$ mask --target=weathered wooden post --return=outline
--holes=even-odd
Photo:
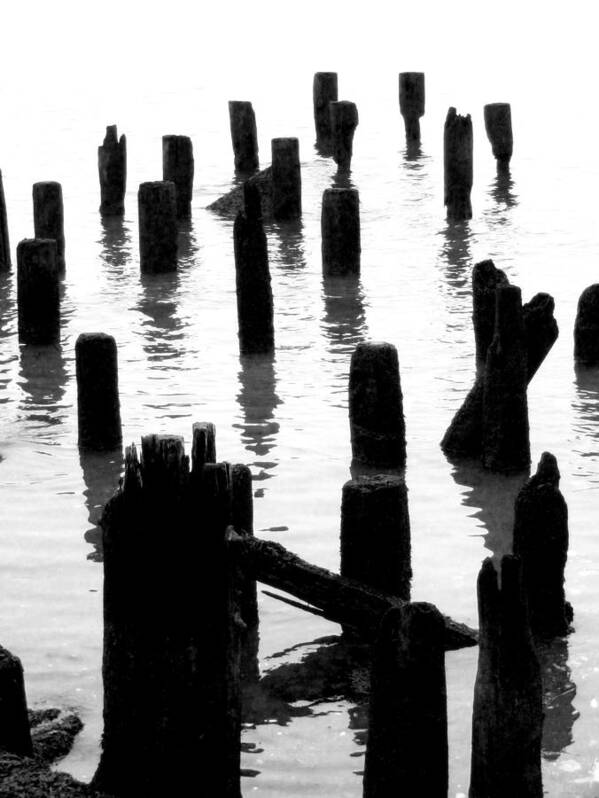
[[[504,798],[511,795],[526,798],[540,798],[543,794],[541,774],[542,692],[540,668],[532,641],[521,581],[521,563],[514,556],[503,556],[501,563],[501,589],[498,585],[498,576],[490,557],[484,561],[478,579],[478,595],[480,634],[478,670],[475,684],[472,729],[472,750],[470,798]]]
[[[404,120],[406,139],[407,144],[420,143],[420,118],[425,114],[425,77],[423,72],[404,72],[399,74],[399,102],[401,114]]]
[[[538,465],[537,471],[523,486],[516,499],[513,544],[513,552],[521,559],[524,590],[528,605],[530,624],[533,635],[545,638],[567,634],[572,616],[572,607],[565,599],[564,576],[569,541],[568,522],[568,508],[559,488],[560,474],[555,456],[545,451]]]
[[[103,216],[124,215],[124,200],[126,188],[127,166],[126,135],[122,135],[118,138],[116,125],[106,126],[106,134],[102,145],[98,146],[98,164],[101,199],[100,212]]]
[[[176,192],[176,211],[178,219],[185,219],[191,217],[191,205],[193,189],[194,165],[193,148],[191,140],[188,136],[180,135],[163,135],[162,140],[163,166],[163,181],[169,181],[174,183]]]
[[[118,382],[117,345],[114,338],[104,333],[84,333],[79,335],[75,345],[78,415],[79,446],[86,449],[108,450],[113,449],[120,445],[122,439]]]
[[[206,474],[199,491],[190,482],[189,464],[181,438],[153,435],[143,437],[141,462],[133,445],[126,450],[124,484],[106,506],[102,519],[104,551],[104,729],[101,760],[92,783],[95,789],[117,795],[190,795],[240,798],[239,773],[240,740],[239,657],[235,599],[236,592],[228,562],[226,526],[230,519],[230,487],[225,464],[204,465]]]
[[[0,749],[21,756],[32,756],[33,752],[28,715],[23,672],[23,668],[20,660],[6,649],[0,646]]]
[[[360,232],[359,197],[357,189],[347,188],[330,188],[323,191],[321,218],[321,245],[323,274],[327,276],[350,275],[356,275],[360,273],[360,255],[361,251]]]
[[[234,158],[235,170],[242,173],[250,173],[256,171],[259,167],[257,132],[256,120],[254,111],[250,101],[229,101],[228,106],[229,110],[230,126]]]
[[[215,425],[210,422],[194,422],[192,428],[192,468],[191,473],[194,484],[201,482],[201,478],[204,465],[216,462],[216,445],[215,441],[216,433]]]
[[[503,271],[496,268],[492,260],[486,260],[475,264],[472,274],[473,322],[475,340],[477,365],[484,364],[489,346],[492,340],[495,328],[496,289],[500,286],[509,284],[507,277]]]
[[[20,343],[46,344],[55,342],[59,339],[60,321],[59,275],[56,259],[56,241],[48,239],[24,239],[17,245],[17,291],[18,313],[18,334]]]
[[[263,228],[259,190],[250,182],[245,182],[244,187],[245,210],[238,213],[234,223],[234,254],[235,258],[239,345],[241,354],[250,354],[274,351],[273,302],[266,236]]]
[[[482,444],[483,466],[491,470],[502,471],[516,471],[526,469],[530,464],[530,452],[527,395],[528,376],[527,371],[527,351],[520,289],[516,286],[508,285],[496,289],[495,334],[488,349],[484,375],[482,429]]]
[[[272,194],[273,218],[278,221],[286,221],[300,218],[302,209],[301,196],[301,174],[299,152],[299,140],[295,138],[276,138],[271,141],[272,151]]]
[[[173,271],[177,269],[177,261],[178,237],[176,191],[175,184],[170,181],[154,181],[140,184],[138,194],[140,261],[141,272],[152,273]]]
[[[2,174],[0,169],[0,272],[9,271],[11,267],[11,262],[7,214]]]
[[[492,146],[492,151],[497,163],[498,171],[505,171],[509,169],[509,164],[513,151],[513,138],[511,120],[511,108],[509,103],[492,103],[484,106],[484,119],[487,136]]]
[[[599,283],[588,286],[579,297],[574,330],[574,357],[577,362],[589,366],[593,366],[599,364]]]
[[[344,484],[342,492],[340,550],[341,548],[340,571],[342,576],[354,579],[389,594],[398,596],[406,601],[410,600],[411,564],[411,545],[407,490],[404,479],[400,476],[379,474],[348,481]]]
[[[367,742],[363,786],[363,798],[389,798],[396,795],[425,796],[429,798],[446,798],[448,789],[447,707],[444,650],[444,624],[442,616],[434,606],[424,603],[414,603],[390,610],[383,616],[373,653]]]
[[[358,112],[355,103],[348,101],[335,101],[329,103],[329,108],[331,128],[331,136],[332,154],[339,171],[349,171],[353,152],[353,141],[355,130],[359,122]]]
[[[331,150],[331,119],[328,103],[338,101],[338,76],[336,72],[316,72],[313,78],[313,95],[314,117],[316,133],[316,146],[323,154],[328,155]]]
[[[359,343],[352,355],[349,378],[349,411],[352,453],[354,459],[364,464],[392,468],[404,468],[406,457],[405,424],[403,412],[403,396],[401,390],[397,350],[392,344],[381,342]]]
[[[470,195],[473,181],[473,138],[472,123],[470,115],[464,116],[458,115],[454,107],[449,107],[444,128],[444,203],[447,209],[447,219],[457,221],[473,218]]]
[[[56,264],[60,273],[65,271],[65,253],[64,220],[62,189],[60,183],[52,181],[45,181],[33,184],[34,235],[36,239],[54,239],[56,243]]]

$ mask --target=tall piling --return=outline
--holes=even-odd
[[[271,141],[272,153],[272,195],[273,217],[276,221],[285,221],[297,219],[301,217],[302,204],[301,199],[301,173],[299,153],[299,140],[295,138],[276,138]]]
[[[482,446],[483,466],[491,470],[508,472],[526,469],[530,464],[530,452],[527,395],[527,356],[520,288],[509,285],[499,287],[496,291],[495,331],[493,339],[488,349],[484,377],[482,421]]]
[[[143,273],[157,273],[177,270],[178,235],[176,191],[175,183],[169,181],[154,181],[140,184],[138,194],[140,268]]]
[[[491,558],[484,560],[478,579],[478,597],[480,633],[478,667],[474,691],[471,774],[469,798],[504,798],[509,795],[531,798],[541,798],[543,792],[541,775],[542,697],[541,671],[532,641],[522,586],[520,561],[512,556],[503,556],[501,563],[501,588]]]
[[[126,135],[122,134],[118,139],[117,125],[106,126],[106,132],[103,144],[98,147],[98,167],[101,197],[100,212],[103,216],[124,215],[124,200],[126,188],[127,166]]]
[[[599,283],[586,287],[579,298],[574,329],[574,357],[577,362],[589,366],[599,365]]]
[[[178,219],[188,219],[191,215],[191,205],[193,190],[194,166],[193,146],[190,137],[182,135],[163,135],[162,140],[163,170],[163,181],[169,181],[174,183],[176,191],[176,213]]]
[[[487,136],[492,146],[492,151],[497,163],[498,171],[508,171],[509,163],[513,153],[513,138],[511,118],[511,108],[509,103],[492,103],[484,106],[484,119]]]
[[[255,114],[251,102],[247,101],[229,101],[228,105],[230,122],[230,127],[234,159],[235,170],[241,173],[249,174],[257,170],[259,166],[257,130]]]
[[[43,344],[54,343],[59,339],[60,323],[59,273],[56,260],[56,241],[48,239],[24,239],[17,245],[17,293],[18,315],[18,334],[20,343]]]
[[[200,491],[191,488],[189,463],[180,438],[150,435],[143,437],[141,460],[134,446],[126,448],[124,483],[106,506],[102,519],[104,550],[104,728],[101,759],[92,783],[94,789],[117,795],[192,795],[240,798],[239,775],[240,726],[239,657],[236,593],[228,563],[226,525],[230,519],[222,510],[229,506],[227,468],[222,464],[205,465],[205,470],[212,469]]]
[[[0,750],[21,756],[33,757],[33,750],[28,715],[24,681],[23,668],[20,660],[6,649],[0,646]]]
[[[404,468],[406,459],[405,423],[403,412],[403,397],[401,389],[397,350],[392,344],[381,342],[359,343],[352,355],[349,378],[349,412],[352,455],[355,460],[363,464],[387,468]]]
[[[390,610],[383,616],[373,652],[368,720],[368,732],[363,783],[363,798],[388,798],[395,795],[421,795],[430,798],[446,798],[448,789],[447,704],[444,653],[444,624],[442,616],[434,606],[424,603],[414,603]]]
[[[33,199],[34,233],[36,239],[54,239],[56,243],[56,264],[60,273],[65,271],[65,252],[64,219],[62,188],[59,182],[51,181],[44,181],[33,184]]]
[[[81,333],[78,338],[75,345],[78,418],[78,442],[81,449],[112,450],[122,443],[118,378],[117,349],[115,338],[104,333]]]
[[[338,76],[336,72],[316,72],[313,79],[313,97],[314,117],[316,133],[316,146],[324,156],[331,153],[331,140],[332,136],[329,103],[338,101]]]
[[[204,465],[216,462],[216,432],[215,425],[210,422],[194,422],[192,428],[192,466],[191,473],[193,482],[197,483],[201,482]]]
[[[347,188],[330,188],[323,191],[321,217],[321,241],[322,267],[324,276],[358,275],[360,271],[361,238],[360,232],[359,194],[357,189]]]
[[[503,271],[496,268],[492,260],[486,260],[475,264],[472,274],[473,324],[475,340],[477,366],[485,363],[488,348],[493,338],[495,327],[496,288],[501,286],[508,285],[508,279]]]
[[[2,172],[0,169],[0,273],[4,271],[9,271],[11,267],[11,258],[10,251],[6,204],[3,183]]]
[[[407,490],[404,479],[400,476],[379,474],[351,480],[344,484],[342,492],[340,550],[340,572],[342,576],[354,579],[391,595],[395,595],[406,601],[410,601],[411,563],[411,545]]]
[[[346,172],[350,170],[353,148],[353,141],[355,130],[359,122],[357,107],[355,103],[348,101],[335,101],[329,103],[329,107],[331,130],[331,139],[332,155],[339,171]]]
[[[533,635],[545,638],[566,635],[572,617],[572,609],[565,598],[564,577],[569,541],[567,504],[559,488],[560,474],[555,456],[544,451],[535,473],[524,485],[516,498],[513,543],[513,553],[519,557],[522,563],[523,584],[528,606],[530,624]]]
[[[244,201],[245,209],[237,214],[234,224],[234,255],[235,259],[239,346],[241,355],[274,351],[273,299],[268,259],[267,241],[263,227],[259,189],[249,181],[244,184]]]
[[[458,115],[454,107],[449,107],[444,127],[444,203],[447,209],[447,218],[455,222],[472,218],[472,209],[470,196],[473,182],[473,138],[472,123],[470,115],[464,116]]]
[[[425,77],[423,72],[404,72],[399,74],[399,98],[400,112],[404,120],[406,140],[408,145],[420,142],[421,136],[419,119],[425,114]]]

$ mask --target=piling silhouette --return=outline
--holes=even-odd
[[[116,125],[106,126],[106,132],[103,144],[98,147],[98,167],[101,197],[100,212],[103,216],[119,216],[124,214],[124,200],[126,188],[127,164],[126,135],[122,135],[118,138]]]
[[[0,169],[0,272],[9,271],[11,267],[11,261],[7,213],[4,190],[2,172]]]
[[[78,418],[78,438],[79,446],[86,449],[111,450],[117,447],[122,441],[118,379],[117,348],[114,337],[103,333],[81,333],[75,344]]]
[[[29,344],[51,344],[58,341],[60,330],[60,317],[59,270],[57,264],[57,247],[55,239],[24,239],[17,245],[17,282],[18,328],[19,342]]]
[[[21,756],[32,757],[33,753],[24,682],[23,668],[20,659],[0,645],[0,750]]]
[[[492,260],[486,260],[475,264],[472,274],[473,313],[472,318],[475,338],[476,356],[477,365],[484,364],[489,346],[494,335],[495,323],[496,289],[500,286],[508,284],[508,279],[503,271],[495,267]]]
[[[409,146],[419,143],[421,139],[420,124],[420,119],[425,113],[425,77],[423,72],[404,72],[399,74],[399,102],[401,114],[404,120],[406,141]]]
[[[162,139],[163,181],[169,181],[174,183],[176,191],[176,213],[178,219],[188,219],[191,215],[191,204],[193,191],[194,161],[192,141],[188,136],[180,135],[164,135]]]
[[[359,122],[358,112],[355,103],[348,101],[330,101],[329,108],[331,131],[331,149],[333,158],[340,172],[348,172],[350,169],[353,151],[353,141],[355,130]]]
[[[576,362],[589,366],[596,366],[599,362],[599,283],[591,285],[584,289],[578,301],[574,330],[574,357]]]
[[[513,152],[513,137],[511,119],[511,107],[509,103],[490,103],[484,106],[484,119],[487,136],[492,146],[492,151],[497,163],[498,171],[507,171]]]
[[[470,196],[473,182],[473,138],[472,123],[470,115],[464,116],[458,115],[454,107],[450,107],[447,114],[444,129],[444,203],[447,209],[447,219],[453,221],[459,221],[472,218],[472,209]]]
[[[272,142],[272,208],[273,218],[277,221],[288,221],[300,218],[302,209],[301,192],[301,172],[299,154],[299,140],[295,138],[274,138]]]
[[[248,174],[257,170],[259,165],[256,118],[251,101],[228,101],[232,145],[234,153],[234,165],[236,171]]]
[[[324,156],[331,153],[332,140],[331,121],[329,103],[338,101],[338,76],[336,72],[318,72],[314,74],[313,85],[313,95],[314,117],[316,133],[316,147]]]
[[[154,181],[140,184],[138,194],[140,268],[143,273],[155,273],[173,271],[177,269],[178,232],[176,190],[175,184],[170,181]]]
[[[359,197],[357,189],[345,188],[329,188],[324,191],[322,199],[321,222],[321,239],[322,267],[324,276],[358,275],[360,271],[361,238],[360,233]]]
[[[65,271],[65,252],[64,219],[62,188],[59,182],[51,181],[44,181],[33,184],[33,200],[34,234],[36,239],[52,239],[56,241],[56,263],[60,273]]]

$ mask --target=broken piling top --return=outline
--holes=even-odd
[[[471,117],[459,115],[454,107],[449,107],[444,127],[444,203],[447,208],[447,219],[458,221],[472,218],[472,210],[470,197],[473,181],[473,134]]]
[[[9,271],[11,267],[11,259],[7,218],[7,214],[3,183],[2,172],[0,169],[0,272]]]
[[[434,606],[424,603],[415,603],[388,610],[382,618],[373,651],[368,729],[364,774],[364,798],[388,798],[395,795],[426,796],[430,798],[446,798],[448,787],[447,703],[444,652],[444,624],[442,616]]]
[[[549,638],[567,634],[572,617],[572,608],[565,599],[564,582],[564,570],[566,565],[569,541],[567,505],[559,489],[560,476],[556,458],[553,454],[544,451],[535,473],[524,485],[516,498],[513,543],[513,552],[522,559],[523,582],[528,605],[532,633],[540,637]]]
[[[162,139],[163,181],[171,181],[175,184],[176,192],[176,210],[178,219],[185,219],[191,217],[191,205],[193,190],[194,167],[193,146],[190,137],[183,135],[164,135]]]
[[[336,72],[318,72],[314,74],[313,85],[313,95],[314,117],[316,133],[316,147],[321,150],[323,154],[329,154],[331,147],[331,119],[328,103],[338,101],[338,76]]]
[[[403,397],[401,389],[397,350],[392,344],[384,342],[359,343],[352,355],[349,378],[349,412],[352,454],[355,460],[362,463],[387,468],[404,468],[406,459],[405,423],[403,412]]]
[[[415,143],[420,141],[420,126],[419,119],[425,114],[425,77],[423,72],[401,72],[399,76],[399,102],[401,115],[404,119],[406,138],[407,143]]]
[[[348,101],[331,101],[329,105],[329,109],[331,128],[331,138],[332,156],[340,172],[349,172],[353,151],[353,141],[355,130],[359,122],[358,111],[355,103]]]
[[[122,215],[124,211],[124,199],[126,188],[127,167],[126,146],[126,137],[123,133],[118,140],[117,131],[117,125],[106,126],[106,134],[102,145],[98,146],[98,164],[101,198],[100,213],[105,216],[114,215]]]
[[[500,102],[488,104],[484,106],[484,119],[487,136],[492,146],[492,152],[497,161],[498,169],[507,170],[513,151],[513,139],[511,119],[511,108],[509,103]]]
[[[43,344],[55,343],[59,340],[60,328],[60,317],[59,270],[57,264],[57,247],[55,239],[24,239],[17,245],[17,293],[18,315],[18,334],[20,343]]]
[[[485,260],[474,265],[472,274],[473,322],[475,340],[477,364],[484,364],[488,348],[493,337],[495,326],[496,291],[499,286],[508,285],[508,278],[503,271],[496,268],[492,260]]]
[[[329,276],[347,275],[351,274],[358,275],[360,271],[361,237],[360,230],[359,197],[357,189],[347,188],[329,188],[324,191],[322,199],[321,222],[321,246],[323,275]]]
[[[286,138],[274,138],[271,143],[272,161],[271,175],[272,179],[272,206],[273,218],[277,221],[286,221],[300,219],[302,210],[301,191],[301,173],[299,151],[299,140],[293,136]]]
[[[577,362],[585,365],[592,366],[599,364],[599,283],[586,287],[579,298],[574,329],[574,357]]]
[[[32,757],[33,753],[24,682],[23,668],[20,659],[0,645],[0,750],[21,756]]]
[[[256,117],[251,102],[231,100],[228,104],[231,136],[234,155],[235,170],[242,173],[250,173],[257,170],[259,166]]]
[[[80,334],[75,344],[78,418],[78,442],[81,449],[110,450],[120,445],[122,439],[121,432],[120,404],[118,388],[118,370],[116,341],[113,336],[101,332]]]
[[[61,184],[54,181],[44,181],[33,184],[33,193],[34,234],[36,239],[54,239],[56,243],[56,261],[58,269],[61,274],[65,269],[65,248],[63,200]]]
[[[151,181],[140,184],[138,194],[139,237],[140,255],[140,268],[142,272],[153,273],[173,271],[177,269],[178,235],[176,190],[175,183],[170,181]]]

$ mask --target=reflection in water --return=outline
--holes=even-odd
[[[464,506],[476,508],[472,516],[480,520],[480,525],[486,529],[486,533],[481,532],[481,536],[485,534],[484,546],[491,551],[497,561],[505,554],[512,554],[512,548],[514,517],[514,507],[517,494],[529,476],[529,470],[509,475],[486,471],[477,460],[467,460],[454,463],[452,475],[456,483],[469,489],[463,493],[462,502]]]
[[[0,404],[8,402],[8,397],[4,392],[12,380],[12,363],[19,358],[10,345],[12,337],[16,334],[16,303],[14,294],[12,290],[12,281],[8,273],[0,273]]]
[[[80,463],[86,488],[83,493],[88,514],[88,520],[92,526],[86,530],[84,538],[94,546],[94,551],[87,555],[89,560],[102,561],[102,539],[101,530],[98,524],[105,504],[112,497],[119,485],[123,462],[123,451],[121,446],[112,451],[87,451],[80,449]]]
[[[191,219],[180,219],[178,223],[178,266],[182,268],[193,265],[199,249],[194,229],[193,223]]]
[[[568,644],[566,638],[557,638],[548,642],[535,641],[541,669],[543,684],[543,702],[544,716],[542,740],[542,754],[545,759],[556,760],[562,751],[573,742],[572,726],[580,714],[573,708],[573,701],[576,694],[576,686],[571,680],[571,673],[568,663]]]
[[[364,302],[364,294],[359,276],[350,275],[345,277],[323,277],[324,314],[322,322],[322,326],[331,346],[331,351],[342,353],[352,352],[358,344],[364,341],[368,335]]]
[[[410,165],[409,161],[410,162],[418,162],[423,154],[420,141],[410,141],[406,142],[406,146],[403,152],[404,160],[407,164],[405,165]]]
[[[301,220],[293,220],[291,221],[275,223],[266,227],[267,232],[273,232],[278,244],[278,248],[276,256],[277,262],[291,270],[295,270],[306,266],[305,255],[305,247],[303,237],[303,224]]]
[[[57,344],[41,346],[40,345],[21,345],[19,381],[23,395],[19,403],[19,414],[24,420],[42,428],[59,425],[64,421],[66,414],[66,406],[61,404],[65,391],[67,376],[61,347]],[[40,436],[41,429],[35,433]]]
[[[241,437],[243,445],[257,458],[250,464],[260,469],[259,474],[253,474],[253,481],[267,479],[271,476],[268,472],[278,464],[271,459],[265,460],[269,453],[276,445],[276,437],[279,431],[279,423],[274,420],[274,411],[281,401],[276,392],[276,380],[273,353],[240,356],[239,384],[240,388],[237,399],[243,415],[243,423],[233,425],[242,430]]]
[[[339,170],[334,175],[332,181],[332,188],[357,188],[356,184],[352,181],[351,176],[351,172],[347,171]]]
[[[460,294],[470,293],[470,283],[472,260],[470,245],[473,236],[470,227],[470,222],[466,221],[454,222],[448,221],[442,232],[444,239],[441,249],[440,256],[448,283]]]
[[[592,479],[593,483],[597,481],[597,469],[592,467],[592,462],[599,457],[599,368],[582,366],[577,364],[575,368],[575,378],[576,392],[572,404],[574,415],[575,448],[582,459],[579,463],[578,468],[583,470],[583,475]],[[586,462],[588,467],[582,468]]]
[[[102,249],[100,255],[102,261],[106,264],[108,273],[112,279],[122,278],[125,265],[131,260],[132,252],[131,232],[127,223],[119,216],[100,216],[102,230],[100,242]]]
[[[508,169],[507,171],[498,171],[488,193],[493,202],[491,206],[485,210],[484,214],[488,222],[491,227],[502,227],[511,224],[511,215],[510,210],[518,204],[518,198],[514,191],[514,182]]]
[[[177,292],[179,285],[179,276],[176,271],[163,274],[140,274],[142,291],[136,307],[144,317],[141,326],[141,331],[144,341],[143,345],[150,367],[164,369],[168,367],[167,361],[180,358],[184,352],[182,344],[185,324],[178,311]]]

